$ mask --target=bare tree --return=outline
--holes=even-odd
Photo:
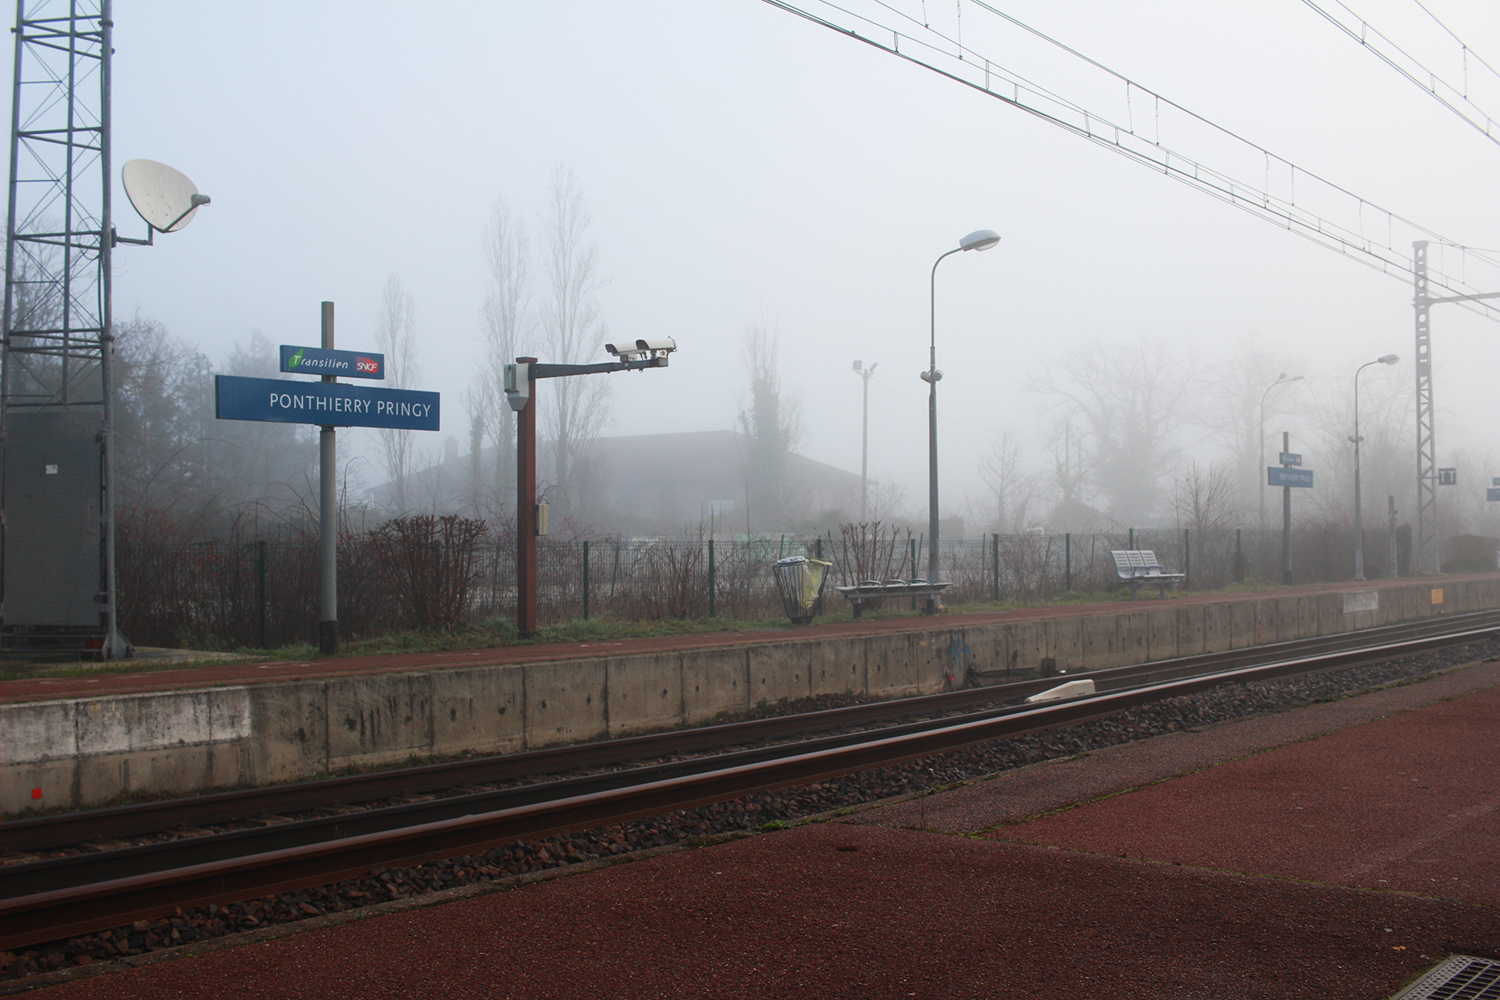
[[[172,513],[179,520],[197,521],[221,502],[223,481],[210,440],[214,435],[211,362],[201,352],[171,337],[160,322],[137,317],[115,328],[115,480],[118,508],[124,520],[145,509]]]
[[[1409,415],[1413,412],[1412,383],[1401,371],[1373,370],[1361,379],[1360,432],[1361,481],[1366,525],[1385,522],[1386,496],[1395,496],[1399,508],[1415,512],[1415,489],[1409,462],[1415,442]],[[1301,491],[1310,495],[1297,498],[1325,521],[1353,525],[1354,444],[1353,371],[1331,391],[1324,386],[1300,420],[1308,429],[1305,444],[1293,439],[1293,451],[1309,452],[1317,467],[1317,489]]]
[[[1175,479],[1172,504],[1178,526],[1202,534],[1232,528],[1242,524],[1246,509],[1232,471],[1228,466],[1215,464],[1205,468],[1196,461],[1191,461]]]
[[[486,223],[482,244],[488,270],[486,296],[481,312],[481,362],[474,376],[471,413],[477,413],[494,454],[494,495],[498,510],[510,508],[514,489],[514,415],[499,388],[503,383],[504,368],[521,352],[528,316],[530,297],[530,248],[523,220],[512,213],[504,198],[497,198]]]
[[[1236,474],[1240,499],[1249,508],[1257,507],[1266,474],[1261,459],[1268,445],[1262,438],[1262,403],[1265,417],[1273,426],[1299,399],[1301,365],[1284,351],[1246,337],[1227,364],[1214,366],[1205,384],[1205,399],[1213,401],[1213,409],[1205,408],[1201,420],[1211,437],[1230,457],[1230,463]],[[1299,373],[1299,377],[1284,377],[1288,371]],[[1271,445],[1271,452],[1280,450]]]
[[[1092,465],[1098,490],[1109,499],[1109,515],[1119,524],[1146,524],[1160,508],[1163,495],[1161,483],[1175,465],[1181,447],[1177,437],[1186,424],[1183,409],[1190,390],[1186,374],[1191,367],[1178,361],[1164,340],[1141,337],[1132,344],[1098,345],[1072,352],[1056,370],[1059,374],[1047,373],[1035,385],[1036,390],[1059,400],[1084,415],[1093,444]]]
[[[979,473],[988,490],[982,523],[988,522],[991,531],[1012,533],[1026,530],[1033,525],[1032,508],[1037,497],[1038,487],[1036,475],[1024,467],[1019,436],[1008,428],[992,439],[990,452],[980,459]]]
[[[420,371],[417,361],[414,302],[403,289],[400,278],[393,273],[387,277],[376,322],[375,338],[378,347],[384,354],[389,386],[399,389],[411,388],[420,381]],[[378,432],[390,485],[392,509],[399,514],[407,513],[408,479],[413,470],[414,454],[414,431],[381,427]]]
[[[783,400],[778,369],[777,336],[764,322],[747,326],[742,336],[743,357],[750,383],[749,405],[740,411],[739,422],[745,441],[745,466],[748,506],[747,518],[754,527],[764,527],[770,523],[772,512],[782,509],[788,499],[785,495],[787,463],[801,435],[799,408],[795,401]]]
[[[220,506],[249,509],[256,522],[264,514],[274,521],[285,519],[300,524],[310,509],[304,504],[310,487],[316,492],[310,477],[318,456],[317,431],[310,425],[228,420],[213,422],[213,443],[214,479],[221,497]],[[281,378],[276,348],[260,330],[251,332],[247,345],[236,341],[227,363],[227,374],[255,377]]]
[[[596,294],[604,283],[597,275],[598,246],[587,238],[591,221],[580,186],[570,170],[558,164],[552,171],[549,212],[543,217],[544,238],[542,270],[549,284],[540,308],[540,325],[549,363],[582,364],[598,350],[607,335],[600,317]],[[609,418],[610,386],[606,378],[584,376],[549,380],[542,414],[553,449],[553,471],[564,505],[575,518],[585,518],[598,498],[601,470],[598,462],[587,459],[588,445],[596,439]]]

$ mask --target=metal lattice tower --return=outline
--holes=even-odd
[[[1417,442],[1417,479],[1418,505],[1417,572],[1421,574],[1438,573],[1440,566],[1440,541],[1436,510],[1438,475],[1436,461],[1431,344],[1430,309],[1432,305],[1444,303],[1483,303],[1500,297],[1500,292],[1432,296],[1428,266],[1429,244],[1426,240],[1413,243],[1412,269],[1414,285]]]
[[[111,477],[112,420],[110,259],[112,243],[110,169],[111,0],[17,0],[3,337],[0,353],[0,452],[4,455],[0,505],[0,647],[99,648],[109,657],[129,656],[129,647],[115,630],[114,535]]]
[[[1417,441],[1417,502],[1418,506],[1417,569],[1418,574],[1436,573],[1439,566],[1436,512],[1436,491],[1437,481],[1431,352],[1430,308],[1431,304],[1428,280],[1428,242],[1419,240],[1413,244],[1413,266],[1415,325],[1415,366]]]

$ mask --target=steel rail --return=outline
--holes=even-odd
[[[585,768],[617,766],[634,759],[685,753],[848,726],[871,724],[998,701],[1018,701],[1058,684],[1057,678],[1040,678],[780,717],[747,721],[364,774],[0,822],[0,849],[16,853],[64,847],[97,839],[116,839],[164,831],[181,826],[199,828],[270,814],[296,813],[337,804],[361,803],[404,794],[426,794],[463,786],[515,780]],[[1500,622],[1500,612],[1490,611],[1411,622],[1365,630],[1068,674],[1067,679],[1092,679],[1100,692],[1156,679],[1186,676],[1207,667],[1222,669],[1451,629]]]
[[[1293,659],[1133,687],[1071,700],[1022,708],[998,717],[952,722],[918,732],[864,734],[861,742],[813,751],[800,744],[783,756],[577,795],[312,845],[0,900],[0,949],[80,934],[169,913],[174,908],[233,901],[367,874],[370,868],[406,866],[474,852],[510,842],[603,825],[724,800],[759,791],[799,785],[986,742],[1090,721],[1122,710],[1232,682],[1261,680],[1371,664],[1491,637],[1500,626],[1489,626],[1457,633]]]

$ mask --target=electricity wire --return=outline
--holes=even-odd
[[[972,5],[1022,30],[1108,77],[1124,91],[1126,122],[1122,125],[1032,80],[937,29],[903,13],[886,0],[871,0],[867,14],[831,0],[762,0],[768,4],[973,89],[1147,167],[1185,185],[1398,280],[1410,281],[1414,266],[1412,252],[1398,248],[1397,229],[1406,246],[1421,239],[1457,253],[1457,266],[1450,271],[1428,256],[1428,286],[1457,296],[1489,291],[1468,281],[1471,270],[1491,274],[1500,287],[1500,256],[1468,247],[1387,209],[1219,125],[982,1],[970,0]],[[1196,160],[1162,141],[1162,132],[1181,125],[1203,128],[1254,155],[1267,177],[1284,185],[1285,194],[1273,192],[1273,183],[1263,179],[1245,180]],[[1135,130],[1134,93],[1146,94],[1153,106],[1150,137]],[[1456,303],[1486,318],[1500,320],[1500,305],[1481,301]],[[1327,202],[1341,210],[1338,220],[1305,205]],[[1385,236],[1370,236],[1369,215]]]
[[[1404,78],[1493,141],[1500,145],[1500,131],[1494,118],[1477,105],[1468,95],[1467,66],[1469,56],[1473,55],[1476,61],[1493,75],[1497,72],[1418,1],[1417,5],[1461,46],[1464,62],[1465,78],[1461,87],[1451,84],[1339,0],[1333,0],[1356,24],[1351,25],[1312,0],[1303,0],[1304,4],[1353,39]],[[1370,40],[1372,35],[1397,55],[1384,51]],[[1470,109],[1482,122],[1469,114],[1463,105]],[[1419,73],[1427,78],[1427,84],[1418,78]]]

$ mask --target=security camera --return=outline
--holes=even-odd
[[[675,340],[671,338],[658,338],[656,339],[638,339],[635,343],[638,350],[644,352],[648,351],[664,353],[671,352],[676,350]]]
[[[643,356],[648,352],[644,350],[629,344],[619,345],[608,343],[604,345],[607,352],[618,357],[622,361],[631,361]]]

